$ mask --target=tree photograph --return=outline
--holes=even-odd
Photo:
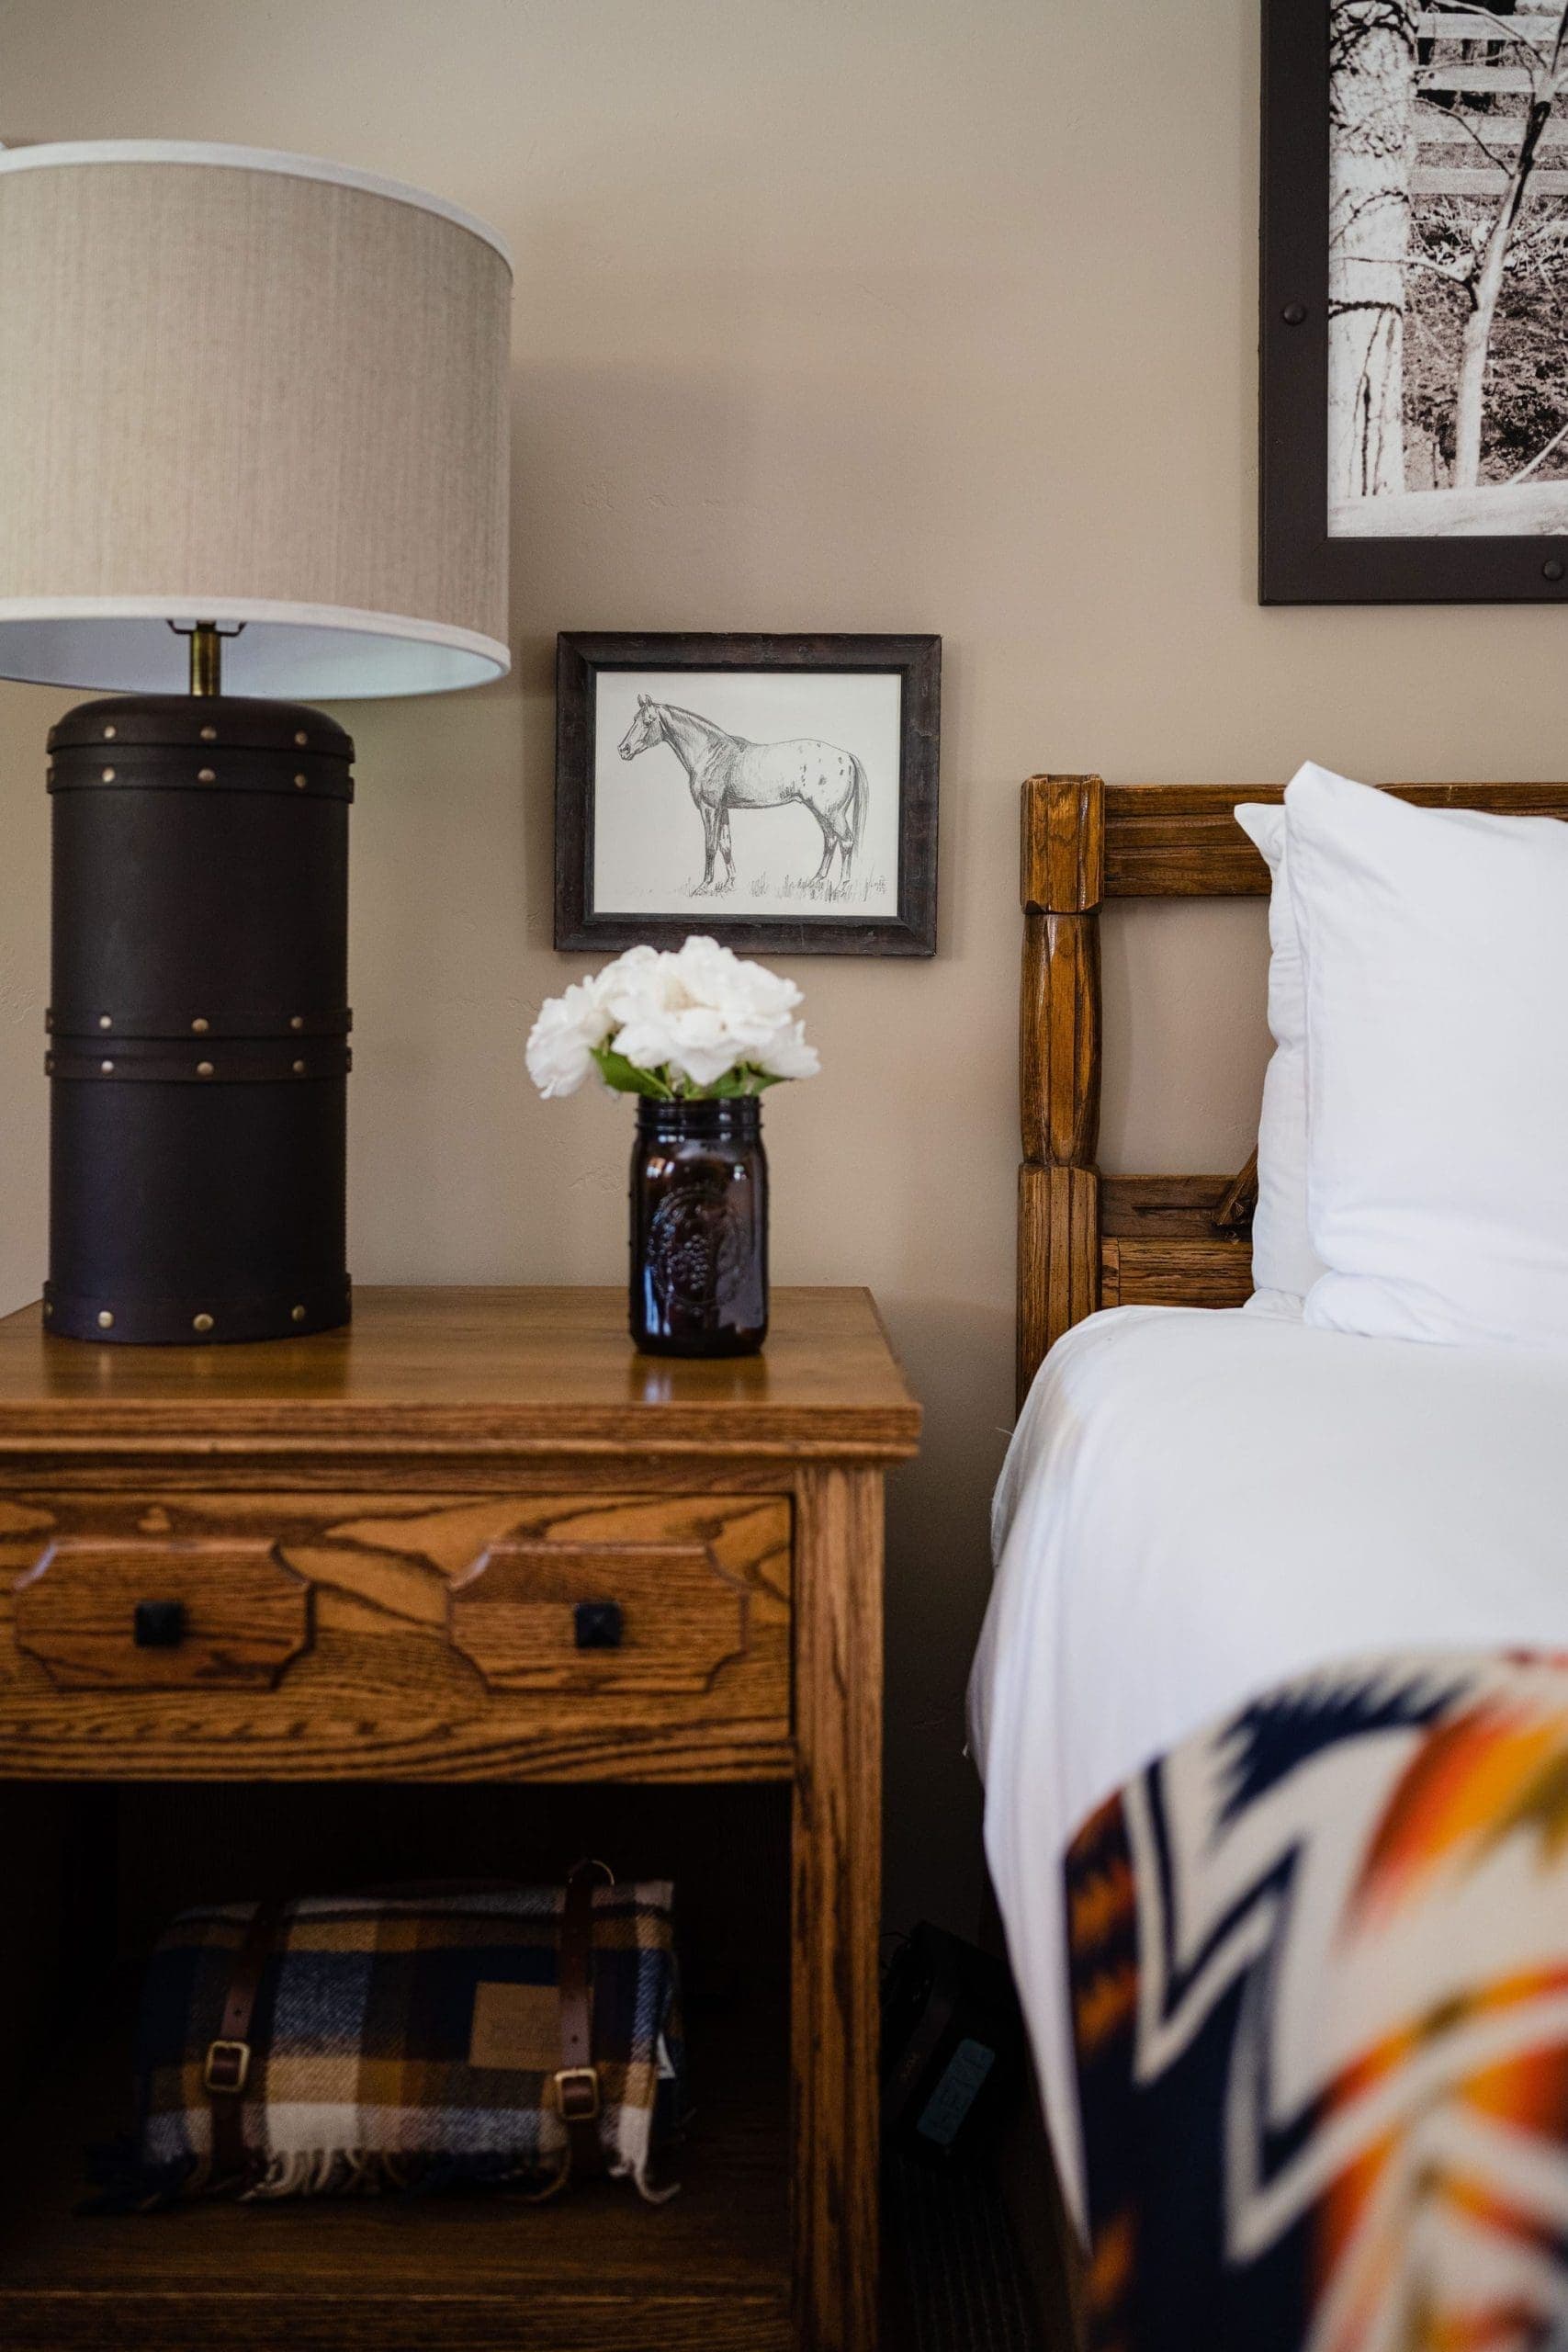
[[[1329,537],[1559,535],[1568,529],[1568,0],[1501,0],[1491,8],[1440,0],[1329,0],[1329,130],[1327,481]]]

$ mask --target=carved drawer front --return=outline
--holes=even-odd
[[[309,1582],[284,1563],[272,1542],[248,1539],[215,1540],[60,1535],[14,1590],[14,1635],[17,1647],[39,1661],[61,1690],[266,1689],[310,1643],[311,1599]]]
[[[553,1490],[276,1486],[254,1475],[243,1484],[111,1489],[63,1480],[0,1492],[0,1770],[54,1777],[579,1779],[784,1778],[792,1768],[792,1498],[775,1491]]]
[[[769,1643],[766,1662],[759,1653],[756,1602],[788,1589],[790,1507],[783,1498],[715,1497],[648,1499],[605,1508],[603,1497],[576,1509],[556,1506],[549,1523],[521,1528],[485,1544],[450,1591],[448,1638],[494,1691],[551,1693],[559,1697],[698,1698],[715,1690],[728,1668],[749,1660],[753,1701],[787,1712],[787,1662],[783,1646]],[[759,1668],[776,1689],[755,1688]]]

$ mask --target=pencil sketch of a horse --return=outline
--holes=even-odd
[[[637,713],[618,747],[625,761],[663,741],[672,749],[687,772],[692,797],[704,825],[705,867],[700,892],[730,888],[736,876],[729,822],[731,809],[768,809],[798,803],[813,814],[824,836],[821,863],[807,887],[827,885],[837,851],[840,881],[848,882],[863,839],[869,786],[862,762],[852,754],[813,738],[760,744],[728,732],[692,711],[639,695]],[[724,876],[716,882],[716,864],[722,859]]]

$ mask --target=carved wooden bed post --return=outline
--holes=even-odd
[[[1056,1338],[1100,1305],[1100,1224],[1097,1153],[1100,1096],[1100,911],[1104,888],[1104,787],[1099,776],[1038,775],[1023,786],[1021,876],[1025,932],[1021,995],[1020,1084],[1022,1164],[1020,1170],[1018,1277],[1018,1396],[1021,1402],[1045,1351]]]

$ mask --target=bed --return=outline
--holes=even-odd
[[[1122,2351],[1512,2352],[1568,2343],[1568,1356],[1346,1337],[1247,1311],[1254,1168],[1206,1177],[1103,1177],[1095,1163],[1100,1084],[1098,913],[1106,897],[1266,893],[1269,876],[1232,812],[1279,789],[1105,786],[1098,778],[1043,776],[1024,787],[1018,1370],[1022,1413],[995,1506],[996,1585],[971,1684],[972,1744],[987,1786],[987,1854],[1029,2026],[1064,2199],[1080,2234],[1084,2341]],[[1568,817],[1568,786],[1388,786],[1422,804]]]

